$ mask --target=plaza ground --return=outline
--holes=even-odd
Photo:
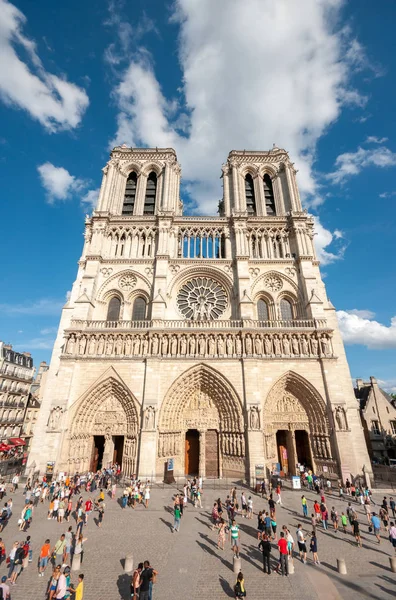
[[[85,600],[128,600],[131,575],[123,573],[123,558],[132,552],[134,564],[147,559],[160,572],[154,588],[153,600],[198,600],[234,597],[232,589],[235,582],[235,576],[232,571],[232,554],[228,540],[224,551],[217,550],[217,534],[211,530],[209,516],[214,499],[220,496],[224,498],[230,490],[226,487],[211,489],[204,482],[203,509],[194,508],[190,503],[182,519],[180,533],[172,533],[172,499],[175,489],[170,486],[154,487],[148,511],[140,506],[123,510],[117,500],[106,499],[106,511],[103,527],[99,529],[91,515],[88,525],[85,529],[84,560],[81,570],[85,575]],[[335,600],[341,598],[352,600],[366,598],[387,600],[396,596],[396,574],[390,572],[389,557],[394,553],[384,531],[380,546],[368,531],[367,519],[357,504],[364,547],[358,548],[351,534],[335,533],[332,528],[326,533],[318,526],[318,550],[321,566],[313,566],[311,559],[306,566],[294,558],[295,573],[287,578],[274,573],[270,576],[263,574],[261,555],[257,549],[256,514],[252,520],[240,518],[242,570],[245,576],[248,600],[256,600],[269,597],[273,600],[294,598]],[[43,578],[38,577],[36,567],[40,546],[48,536],[53,545],[69,525],[47,520],[48,505],[40,504],[35,510],[33,522],[29,531],[33,542],[33,560],[12,589],[12,600],[43,600],[50,572]],[[297,523],[301,522],[306,532],[310,532],[309,522],[301,517],[300,491],[284,490],[282,496],[284,507],[277,508],[278,532],[284,524],[289,526],[295,540]],[[24,499],[21,489],[13,495],[14,505],[12,518],[1,535],[8,553],[13,542],[23,540],[27,535],[18,531],[17,521],[23,505]],[[347,502],[331,496],[327,500],[328,509],[334,505],[340,512],[346,509]],[[336,558],[345,558],[348,572],[346,576],[339,575],[336,569]],[[266,500],[252,494],[254,501],[254,513],[269,506]],[[317,494],[307,491],[310,510]],[[383,494],[378,493],[373,496],[377,503],[382,500]],[[5,561],[0,569],[0,576],[6,573]],[[278,555],[277,549],[273,548],[273,563]],[[77,573],[72,573],[72,581],[77,582]],[[122,488],[118,488],[117,497],[121,496]]]

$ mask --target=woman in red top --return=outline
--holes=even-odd
[[[288,554],[287,541],[284,534],[283,530],[280,534],[280,538],[278,542],[278,547],[280,554],[280,565],[283,577],[285,575],[288,576]],[[279,567],[278,565],[277,572]]]
[[[89,515],[92,511],[93,507],[93,503],[91,498],[89,498],[85,503],[85,520],[87,524],[88,520]]]

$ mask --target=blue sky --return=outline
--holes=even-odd
[[[84,215],[92,210],[110,147],[116,143],[175,147],[182,167],[184,203],[190,213],[214,214],[221,193],[219,171],[230,149],[268,149],[274,143],[287,149],[299,170],[299,184],[304,203],[317,220],[317,248],[330,299],[337,308],[353,377],[377,376],[387,389],[396,389],[396,334],[394,234],[396,193],[395,98],[396,93],[395,2],[378,2],[374,12],[370,1],[350,2],[339,0],[276,0],[181,0],[165,3],[155,0],[93,3],[82,0],[58,3],[48,0],[20,0],[14,4],[0,0],[0,171],[2,186],[2,212],[0,226],[3,261],[0,277],[0,339],[11,342],[19,350],[31,351],[36,362],[49,359],[61,307],[74,280],[83,240]]]

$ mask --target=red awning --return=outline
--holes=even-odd
[[[0,443],[0,452],[4,452],[7,451],[12,447],[8,445],[3,443]]]
[[[20,438],[9,438],[9,441],[12,445],[17,446],[22,446],[26,445],[26,441]]]

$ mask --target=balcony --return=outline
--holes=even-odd
[[[71,321],[70,331],[116,330],[123,331],[143,329],[144,330],[151,329],[170,330],[174,329],[181,330],[209,330],[250,329],[261,330],[266,329],[270,330],[279,329],[284,330],[327,329],[327,323],[326,319],[307,319],[285,320],[271,320],[263,321],[246,319],[244,320],[205,320],[205,321],[181,319],[177,320],[162,320],[158,319],[152,320],[129,321],[80,320],[76,319]]]

